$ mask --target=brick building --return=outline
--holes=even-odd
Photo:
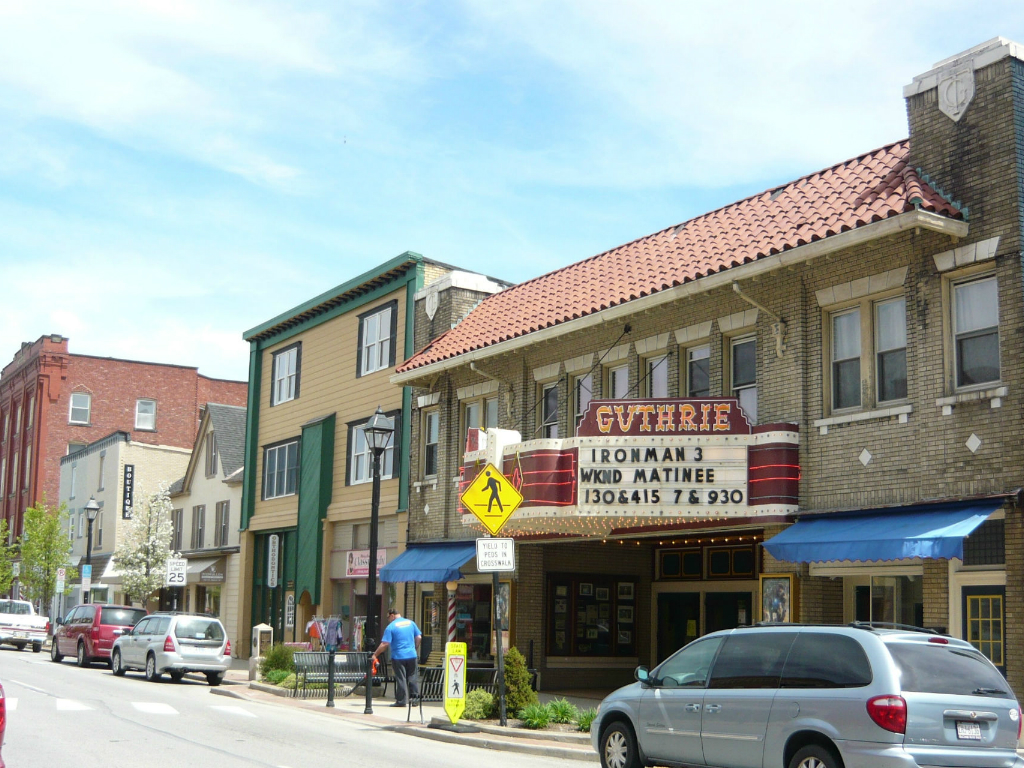
[[[459,491],[492,461],[526,498],[502,532],[517,538],[517,570],[508,580],[510,639],[540,671],[544,688],[598,688],[627,682],[636,663],[653,664],[698,635],[759,620],[885,621],[937,628],[972,641],[1004,671],[1016,689],[1024,687],[1024,630],[1016,619],[1024,607],[1021,490],[1024,485],[1021,394],[1024,389],[1021,231],[1024,220],[1024,49],[999,37],[937,65],[905,88],[910,137],[492,295],[436,340],[417,336],[417,354],[397,369],[392,382],[416,388],[408,563],[417,549],[448,553],[447,570],[423,571],[407,591],[407,611],[433,633],[452,631],[476,650],[476,663],[488,663],[494,642],[476,636],[493,632],[488,579],[474,573],[470,543],[483,529],[458,503]],[[483,436],[471,429],[481,409],[495,418]],[[422,327],[425,298],[416,304],[417,327]]]
[[[24,511],[44,495],[53,502],[59,497],[60,458],[115,431],[127,432],[134,443],[192,448],[204,404],[208,402],[245,405],[247,382],[219,380],[200,375],[195,367],[124,360],[69,353],[69,340],[59,335],[49,335],[24,345],[0,374],[0,513],[7,522],[12,536],[20,535]]]

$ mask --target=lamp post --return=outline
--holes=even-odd
[[[92,496],[86,504],[85,507],[88,522],[87,533],[87,543],[85,565],[88,566],[90,584],[88,590],[84,590],[82,595],[83,603],[87,603],[91,602],[91,562],[92,536],[93,524],[100,509],[99,505]]]
[[[367,589],[367,612],[365,628],[366,647],[372,652],[377,643],[376,632],[376,582],[378,535],[378,523],[380,496],[380,459],[391,440],[394,430],[393,421],[385,416],[379,405],[375,413],[363,427],[364,435],[372,455],[372,492]],[[372,714],[372,665],[368,656],[367,661],[366,693],[364,714]]]

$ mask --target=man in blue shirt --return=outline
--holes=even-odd
[[[396,701],[390,706],[405,707],[409,699],[410,688],[413,699],[419,699],[418,660],[422,634],[415,622],[403,618],[398,610],[394,608],[388,611],[389,624],[385,630],[380,644],[373,654],[374,659],[378,657],[390,646],[396,684]]]

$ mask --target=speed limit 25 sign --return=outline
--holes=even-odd
[[[169,559],[167,562],[167,572],[165,586],[172,587],[176,587],[185,586],[186,580],[187,560],[183,559]]]

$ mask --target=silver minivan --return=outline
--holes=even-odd
[[[117,638],[111,650],[111,668],[115,676],[123,676],[128,669],[143,670],[147,680],[156,682],[166,671],[174,682],[179,682],[187,672],[204,673],[210,686],[219,685],[231,663],[231,647],[223,626],[218,618],[200,614],[156,613],[145,617],[129,631]]]
[[[932,765],[947,768],[1024,768],[1024,761],[1015,753],[1022,723],[1019,706],[1003,675],[969,643],[933,633],[859,624],[850,626],[766,625],[715,632],[688,644],[651,671],[641,665],[636,671],[637,681],[606,696],[591,727],[593,744],[604,768],[635,768],[646,765],[713,766],[717,768],[915,768]]]

